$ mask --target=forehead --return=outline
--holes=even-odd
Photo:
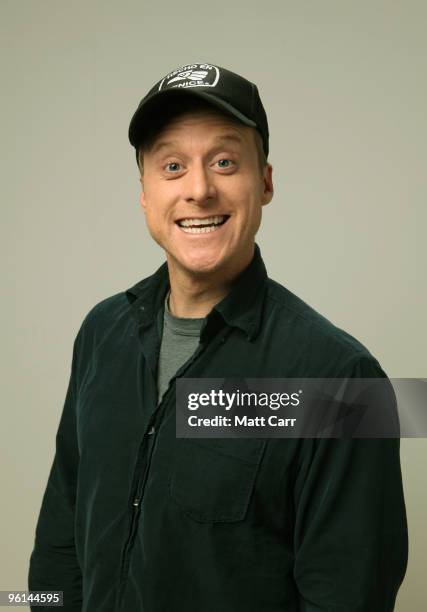
[[[196,131],[203,135],[204,139],[215,144],[228,144],[240,147],[245,146],[251,137],[250,133],[252,128],[236,122],[221,113],[213,111],[198,111],[183,114],[171,120],[159,131],[154,139],[151,149],[152,155],[165,147],[176,145],[187,135],[191,132]]]

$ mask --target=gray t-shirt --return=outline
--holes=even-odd
[[[160,403],[162,397],[168,386],[170,380],[176,372],[191,356],[195,351],[199,342],[200,333],[205,317],[199,318],[188,318],[176,317],[170,312],[168,303],[170,292],[168,292],[165,301],[162,338],[158,366],[158,402]]]

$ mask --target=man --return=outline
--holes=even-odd
[[[255,237],[261,222],[261,210],[273,197],[272,166],[268,161],[268,124],[256,85],[219,65],[195,63],[173,71],[155,85],[142,100],[131,121],[128,137],[136,152],[142,188],[141,204],[151,236],[165,250],[166,261],[153,275],[93,306],[83,322],[75,340],[70,380],[56,441],[56,452],[42,503],[29,570],[30,590],[63,590],[66,612],[244,612],[339,612],[388,612],[394,609],[396,594],[405,574],[407,559],[407,528],[399,458],[399,439],[229,439],[197,440],[175,436],[175,395],[177,378],[259,378],[314,377],[387,378],[378,362],[360,342],[337,327],[280,284],[268,278]]]

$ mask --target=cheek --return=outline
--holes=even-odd
[[[146,200],[146,206],[144,210],[146,224],[151,234],[158,236],[169,230],[170,216],[168,213],[167,207],[163,206],[156,198],[156,201]]]
[[[252,218],[252,225],[254,229],[258,230],[259,227],[261,222],[262,216],[262,211],[260,206],[257,206],[253,213]]]
[[[159,218],[156,209],[149,205],[147,205],[145,209],[145,215],[146,221],[148,225],[153,227],[158,225],[159,222]]]
[[[251,202],[251,205],[247,212],[246,225],[247,230],[250,235],[257,232],[259,228],[261,223],[262,215],[261,205],[257,202]]]
[[[148,214],[154,218],[157,215],[164,215],[170,206],[168,202],[171,202],[172,196],[169,190],[165,188],[162,184],[150,182],[147,181],[145,188],[144,195],[140,198],[144,197],[145,209]]]

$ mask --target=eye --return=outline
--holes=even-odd
[[[230,167],[230,165],[234,163],[233,161],[227,158],[223,158],[225,159],[221,159],[216,162],[217,163],[221,164],[221,162],[229,162],[228,164],[224,166],[225,165],[220,165],[221,168],[226,168]]]
[[[181,165],[177,162],[170,162],[166,164],[164,168],[168,169],[168,166],[177,166]],[[172,172],[174,171],[173,169]]]

